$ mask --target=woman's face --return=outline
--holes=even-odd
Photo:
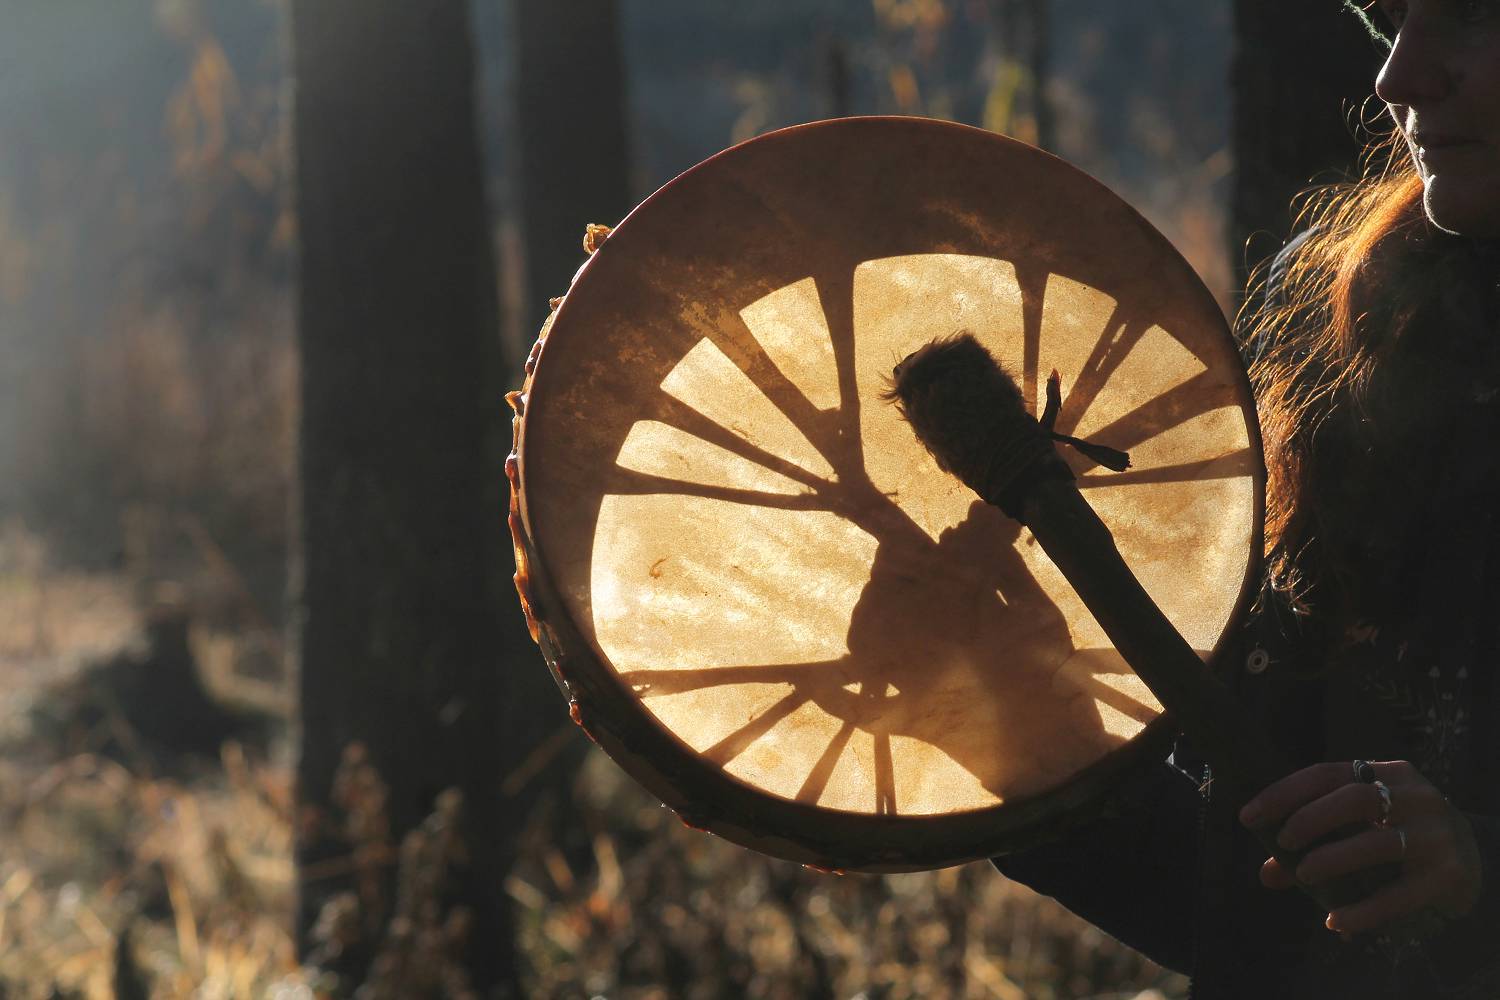
[[[1476,237],[1500,237],[1500,0],[1380,0],[1380,4],[1398,32],[1394,46],[1376,81],[1376,90],[1405,136],[1424,184],[1424,204],[1428,217],[1443,230]]]

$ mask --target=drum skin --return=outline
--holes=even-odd
[[[1162,710],[1025,530],[939,470],[882,394],[895,363],[931,338],[972,331],[1014,374],[1034,412],[1049,371],[1059,372],[1064,396],[1056,430],[1131,452],[1132,468],[1110,473],[1070,449],[1061,451],[1138,579],[1199,654],[1209,659],[1247,606],[1258,568],[1264,475],[1250,386],[1217,303],[1169,243],[1116,195],[1062,160],[1002,136],[950,123],[908,118],[851,118],[784,129],[733,147],[677,177],[631,213],[588,260],[544,329],[517,405],[512,514],[521,596],[541,648],[589,735],[688,823],[773,855],[836,870],[896,871],[940,867],[1025,847],[1089,818],[1111,781],[1143,755],[1164,753]]]

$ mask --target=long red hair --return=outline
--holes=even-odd
[[[1369,144],[1359,180],[1312,189],[1299,196],[1298,226],[1309,233],[1272,273],[1266,264],[1254,276],[1238,325],[1253,359],[1250,372],[1257,398],[1267,461],[1266,557],[1272,584],[1306,609],[1310,595],[1318,594],[1326,609],[1349,605],[1361,568],[1348,565],[1348,548],[1332,540],[1341,532],[1352,539],[1351,519],[1370,517],[1368,497],[1349,488],[1349,471],[1369,472],[1377,461],[1398,461],[1380,453],[1410,439],[1391,432],[1411,418],[1412,397],[1424,394],[1402,380],[1403,363],[1390,364],[1414,329],[1438,324],[1466,306],[1453,290],[1478,288],[1472,242],[1440,232],[1428,223],[1422,206],[1423,186],[1400,132],[1394,129]],[[1388,485],[1365,477],[1361,490],[1376,493]],[[1375,521],[1401,501],[1397,498],[1375,512]]]

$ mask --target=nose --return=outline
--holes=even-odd
[[[1453,80],[1447,58],[1447,48],[1442,28],[1419,16],[1408,16],[1376,80],[1375,90],[1378,97],[1388,105],[1421,107],[1439,101],[1452,90]]]

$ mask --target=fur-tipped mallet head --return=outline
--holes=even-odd
[[[986,477],[996,455],[1004,451],[1017,435],[1034,439],[1039,429],[1027,411],[1021,391],[984,346],[970,332],[962,331],[927,344],[896,365],[883,399],[894,402],[941,469],[953,473],[983,496]]]

